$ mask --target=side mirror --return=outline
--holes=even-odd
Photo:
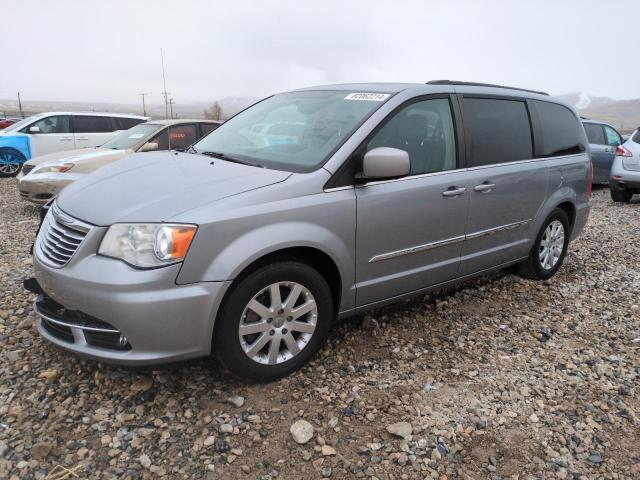
[[[36,134],[41,132],[40,128],[36,126],[31,126],[29,129],[29,133],[31,133]]]
[[[158,149],[158,143],[154,142],[148,142],[143,145],[142,145],[138,151],[139,152],[144,152],[157,151]]]
[[[410,171],[410,160],[409,155],[406,151],[394,148],[386,147],[379,147],[371,150],[366,153],[363,159],[363,172],[357,177],[361,180],[388,179],[399,178],[409,175]]]

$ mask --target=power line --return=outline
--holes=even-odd
[[[163,49],[162,48],[160,49],[161,57],[162,72],[163,82],[163,89],[164,91],[162,93],[164,97],[165,105],[165,119],[168,119],[168,98],[169,92],[167,92],[166,87],[166,81],[164,65],[163,53]]]

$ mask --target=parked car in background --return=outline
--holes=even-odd
[[[134,365],[164,363],[216,353],[234,373],[263,380],[286,375],[307,362],[322,346],[336,317],[342,318],[515,264],[524,277],[544,280],[560,269],[570,241],[580,234],[589,216],[592,172],[584,129],[572,107],[543,93],[487,85],[438,81],[425,84],[359,84],[316,87],[275,95],[249,107],[183,153],[138,154],[105,167],[64,189],[51,205],[35,242],[33,261],[36,280],[24,284],[41,295],[35,305],[38,332],[49,341],[78,354],[110,362]],[[282,144],[281,131],[274,132],[275,141],[256,142],[253,128],[274,121],[299,125]]]
[[[610,189],[611,197],[614,202],[629,202],[634,194],[640,194],[640,126],[624,143],[616,148],[616,155],[611,172]]]
[[[6,129],[8,127],[20,121],[22,119],[16,118],[3,118],[5,119],[0,119],[0,130]]]
[[[180,119],[155,121],[139,124],[129,130],[122,132],[99,147],[61,152],[37,157],[25,163],[21,172],[18,176],[18,187],[21,198],[35,203],[44,204],[59,193],[65,186],[110,163],[119,160],[132,153],[167,150],[172,149],[176,150],[185,149],[217,128],[222,123],[217,121]]]
[[[148,117],[107,113],[83,112],[49,112],[30,117],[12,125],[0,132],[0,177],[15,176],[20,170],[25,161],[35,157],[51,153],[101,145],[114,136],[117,130],[126,130],[140,123],[147,121]]]
[[[590,151],[593,164],[593,183],[608,185],[612,166],[616,153],[616,148],[623,143],[622,137],[618,131],[612,126],[602,122],[583,118],[582,120],[589,142]]]

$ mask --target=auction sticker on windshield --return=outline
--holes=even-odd
[[[374,101],[381,102],[386,100],[391,94],[373,93],[368,93],[360,92],[358,93],[351,93],[345,97],[345,100],[357,100]]]

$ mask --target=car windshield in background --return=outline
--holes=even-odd
[[[314,170],[324,163],[328,156],[350,136],[356,128],[389,98],[391,94],[341,91],[303,91],[282,94],[271,97],[251,107],[232,118],[202,140],[193,146],[197,153],[211,152],[227,158],[235,158],[270,168],[295,172],[306,172]]]
[[[124,131],[102,145],[101,148],[120,149],[129,149],[142,142],[163,127],[163,125],[155,124],[140,124],[126,131]]]
[[[37,116],[30,116],[15,123],[9,126],[3,130],[4,132],[15,131],[19,130],[37,118]]]

